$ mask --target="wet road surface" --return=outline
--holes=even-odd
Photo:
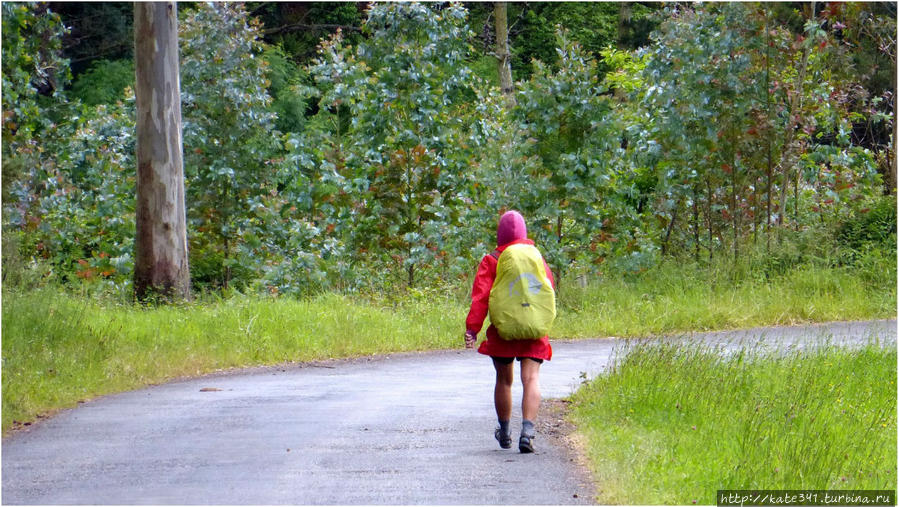
[[[489,359],[472,351],[458,350],[244,370],[172,383],[97,399],[33,425],[2,440],[2,503],[7,504],[564,504],[591,503],[594,492],[588,477],[574,466],[566,449],[551,445],[538,434],[536,455],[521,455],[516,448],[501,451],[492,435],[496,422],[492,404],[493,372]],[[873,339],[896,344],[896,320],[699,334],[665,338],[719,344],[725,349],[754,344],[786,349],[829,341],[850,347]],[[540,375],[544,398],[565,397],[585,378],[602,373],[626,343],[623,339],[553,341],[554,359],[544,364]],[[513,392],[516,412],[520,410],[521,387],[517,382]],[[513,438],[520,430],[520,414],[512,422]]]

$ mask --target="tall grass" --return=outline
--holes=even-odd
[[[856,351],[826,346],[782,356],[751,349],[727,356],[700,345],[643,344],[635,348],[607,374],[584,386],[573,398],[573,417],[586,438],[589,457],[596,479],[600,503],[651,504],[714,504],[717,489],[894,489],[897,479],[896,348],[870,344]]]
[[[833,321],[886,318],[894,318],[896,314],[896,275],[895,260],[882,259],[868,270],[855,267],[832,267],[810,264],[793,267],[782,274],[768,276],[757,270],[738,271],[732,267],[721,265],[711,267],[667,262],[641,275],[610,275],[596,281],[584,289],[570,282],[561,288],[559,316],[553,328],[555,335],[569,337],[600,336],[632,337],[692,330],[712,330]]]

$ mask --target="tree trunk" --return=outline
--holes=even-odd
[[[728,115],[729,124],[728,125],[728,161],[730,168],[731,188],[729,204],[731,215],[731,224],[733,231],[733,244],[734,262],[736,263],[739,258],[739,229],[740,223],[738,219],[737,190],[737,181],[736,150],[735,145],[736,139],[734,125],[735,120]]]
[[[899,140],[897,136],[897,131],[899,115],[899,111],[897,111],[897,84],[895,50],[894,44],[893,63],[893,67],[891,77],[893,96],[893,129],[892,144],[891,148],[888,152],[889,157],[888,174],[885,183],[885,195],[892,195],[896,193],[897,185],[897,163],[899,163],[899,159],[897,159],[897,140]]]
[[[680,203],[678,201],[672,214],[672,217],[667,227],[664,239],[661,246],[661,253],[663,257],[666,255],[671,234],[675,225],[677,219]]]
[[[501,91],[507,98],[510,103],[514,103],[512,76],[511,73],[511,57],[508,38],[508,27],[507,6],[507,2],[496,2],[494,5],[494,11],[496,38],[496,43],[495,56],[496,54]]]
[[[787,191],[790,181],[791,166],[793,165],[793,143],[795,136],[795,131],[799,123],[798,119],[802,105],[802,101],[804,90],[804,84],[809,55],[809,48],[803,48],[794,95],[791,102],[787,132],[785,133],[784,152],[781,158],[782,172],[783,176],[782,181],[780,208],[778,216],[778,225],[783,227],[786,211],[786,201]],[[815,2],[811,2],[811,13],[808,19],[814,19],[815,6]]]
[[[754,247],[758,245],[758,231],[760,223],[760,219],[761,213],[759,212],[760,194],[758,179],[753,187],[752,202],[750,207],[752,215],[751,220],[752,218],[753,245]]]
[[[561,244],[563,236],[563,217],[561,213],[560,214],[557,218],[557,241],[560,245]]]
[[[765,10],[766,57],[765,62],[766,122],[767,156],[766,177],[766,252],[770,252],[771,221],[772,209],[772,189],[773,169],[772,138],[773,134],[771,112],[770,66],[770,30],[768,26],[768,8],[766,5]]]
[[[177,29],[177,12],[174,2],[136,3],[134,9],[137,126],[136,238],[135,243],[134,288],[136,298],[142,300],[154,293],[167,297],[190,298],[190,285],[186,228],[182,150],[179,69]]]
[[[618,22],[617,31],[617,47],[620,48],[630,47],[623,42],[628,38],[628,24],[632,17],[631,2],[619,2]],[[626,99],[626,93],[623,87],[616,87],[613,91],[614,95],[618,100],[623,101]]]
[[[632,15],[631,2],[619,2],[618,24],[617,29],[617,40],[619,48],[627,46],[624,43],[628,35],[628,23],[630,22]]]
[[[799,184],[801,176],[801,172],[797,171],[794,181],[794,228],[797,232],[799,229]]]
[[[701,246],[700,244],[699,219],[698,196],[697,188],[692,188],[693,196],[692,194],[693,220],[693,226],[695,249],[695,259],[698,264],[700,258],[700,250]]]
[[[709,261],[713,261],[713,250],[714,240],[712,214],[712,200],[713,194],[709,177],[707,175],[706,180],[707,200],[706,207],[706,211],[708,223],[708,232],[709,242],[708,246],[709,252]]]

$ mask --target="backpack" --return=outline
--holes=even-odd
[[[488,308],[490,319],[502,338],[507,340],[538,339],[548,334],[556,314],[554,290],[546,272],[542,256],[534,245],[524,244],[515,244],[507,247],[498,257],[494,251],[491,255],[498,259],[495,280],[490,292]]]

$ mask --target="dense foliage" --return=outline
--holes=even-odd
[[[457,283],[492,246],[496,218],[504,209],[520,209],[564,287],[568,280],[612,271],[634,273],[654,267],[666,256],[763,260],[781,266],[823,257],[833,264],[872,263],[895,270],[895,203],[881,194],[895,190],[895,83],[885,84],[884,66],[895,72],[895,10],[851,4],[813,8],[753,3],[695,4],[649,8],[639,4],[517,5],[510,12],[515,88],[510,97],[500,94],[490,62],[490,12],[480,5],[385,3],[360,12],[354,4],[251,4],[201,3],[182,5],[179,14],[186,187],[192,278],[196,287],[301,294],[326,290],[377,291]],[[3,221],[5,273],[28,265],[34,276],[130,291],[134,238],[134,139],[133,60],[122,48],[87,65],[59,17],[45,4],[3,3]],[[77,56],[79,73],[71,82],[67,55]],[[96,11],[123,16],[119,8]]]

